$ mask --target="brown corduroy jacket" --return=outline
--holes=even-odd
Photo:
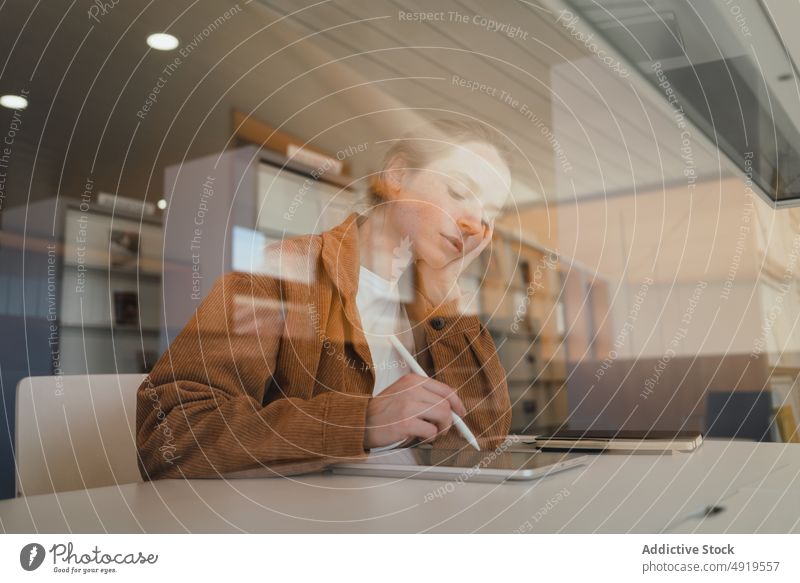
[[[139,388],[137,399],[137,442],[140,472],[145,479],[180,477],[211,477],[257,468],[281,474],[321,469],[332,462],[363,457],[366,411],[374,384],[373,366],[355,302],[359,272],[357,213],[324,234],[287,239],[269,248],[264,274],[231,273],[221,278]],[[469,411],[464,419],[484,449],[496,447],[507,435],[511,414],[505,376],[490,335],[475,316],[460,314],[454,302],[434,308],[419,294],[415,300],[423,305],[417,328],[417,359],[431,376],[455,389]],[[434,440],[433,447],[460,448],[465,443],[454,427]]]

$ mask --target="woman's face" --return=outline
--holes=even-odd
[[[451,148],[446,155],[435,160],[423,169],[403,170],[404,160],[397,159],[387,169],[389,182],[393,185],[390,208],[394,224],[402,236],[410,238],[415,259],[424,261],[434,268],[440,268],[467,255],[476,248],[491,231],[495,219],[505,203],[510,187],[510,174],[509,169],[494,147],[480,142],[467,142]]]

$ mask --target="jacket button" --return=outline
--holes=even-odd
[[[443,319],[440,317],[434,317],[430,322],[432,327],[436,330],[441,330],[445,327],[445,323]]]

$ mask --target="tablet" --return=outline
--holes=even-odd
[[[336,464],[331,468],[334,473],[355,475],[446,480],[456,479],[485,482],[500,482],[508,480],[532,480],[584,464],[588,461],[589,456],[575,453],[556,453],[536,451],[519,452],[476,451],[471,449],[453,450],[406,448],[371,454],[362,461]]]

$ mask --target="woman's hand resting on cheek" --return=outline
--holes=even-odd
[[[406,374],[371,400],[367,408],[364,444],[365,449],[381,447],[403,440],[418,438],[422,440],[428,440],[449,429],[452,424],[452,411],[461,416],[466,415],[466,410],[461,400],[450,387],[433,379],[422,377],[415,374]]]
[[[471,233],[465,225],[458,224],[462,234],[462,242],[465,253],[455,258],[442,267],[433,267],[421,259],[416,262],[416,272],[424,295],[432,304],[437,305],[452,300],[460,298],[461,293],[458,283],[458,278],[491,242],[493,233],[493,225],[482,225],[481,231]]]

